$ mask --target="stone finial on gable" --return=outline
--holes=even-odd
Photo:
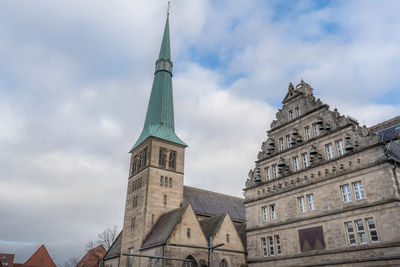
[[[303,81],[305,80],[301,79],[301,82],[296,86],[296,90],[298,90],[300,92],[304,93],[306,95],[313,95],[313,88],[307,83]]]

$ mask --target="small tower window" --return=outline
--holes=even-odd
[[[134,216],[131,221],[131,231],[133,231],[135,227],[135,223],[136,219]]]
[[[230,238],[229,234],[226,234],[226,242],[229,243],[230,242]]]
[[[166,161],[167,153],[167,149],[163,148],[160,148],[159,155],[159,165],[163,167],[166,167]]]
[[[191,229],[189,228],[187,228],[187,238],[191,238]]]
[[[170,151],[169,158],[169,168],[174,169],[176,168],[176,151]]]
[[[170,176],[169,181],[169,187],[172,187],[172,178]]]
[[[163,185],[164,178],[162,177],[164,176],[160,176],[160,185]]]
[[[146,167],[147,165],[148,150],[147,146],[145,149],[144,147],[143,154],[143,167]]]
[[[152,214],[151,221],[152,226],[154,223],[154,214]]]
[[[165,179],[164,186],[168,186],[168,177],[165,176]]]
[[[164,196],[163,203],[165,207],[167,204],[167,196],[165,193]]]

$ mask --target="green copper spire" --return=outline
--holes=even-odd
[[[155,74],[144,126],[141,134],[134,146],[132,147],[131,151],[138,146],[150,136],[155,137],[175,143],[185,146],[187,146],[176,134],[174,128],[173,94],[172,93],[172,65],[170,50],[169,25],[169,16],[167,16],[161,47],[158,60],[156,62]]]

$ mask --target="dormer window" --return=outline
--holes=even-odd
[[[289,120],[291,120],[295,117],[294,116],[293,110],[289,110],[288,114],[289,116]]]

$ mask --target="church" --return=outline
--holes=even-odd
[[[169,33],[169,19],[167,15],[159,56],[155,66],[154,79],[143,129],[132,148],[124,216],[123,230],[105,255],[101,264],[106,267],[159,266],[217,266],[221,267],[272,266],[400,266],[400,173],[398,166],[400,159],[400,116],[371,127],[362,126],[352,117],[340,114],[337,109],[330,110],[329,106],[314,96],[314,89],[304,81],[295,86],[290,83],[285,97],[267,133],[268,137],[262,144],[244,187],[245,199],[229,196],[184,185],[184,164],[186,143],[176,135],[174,124],[172,81],[172,67]]]
[[[186,144],[175,134],[173,105],[172,74],[173,64],[171,60],[169,28],[169,16],[167,16],[159,56],[156,62],[154,79],[143,129],[138,139],[130,151],[131,157],[123,226],[123,230],[105,256],[102,263],[104,267],[159,266],[210,266],[210,260],[215,266],[226,267],[243,266],[245,262],[245,220],[244,199],[191,187],[184,185],[184,161]]]

